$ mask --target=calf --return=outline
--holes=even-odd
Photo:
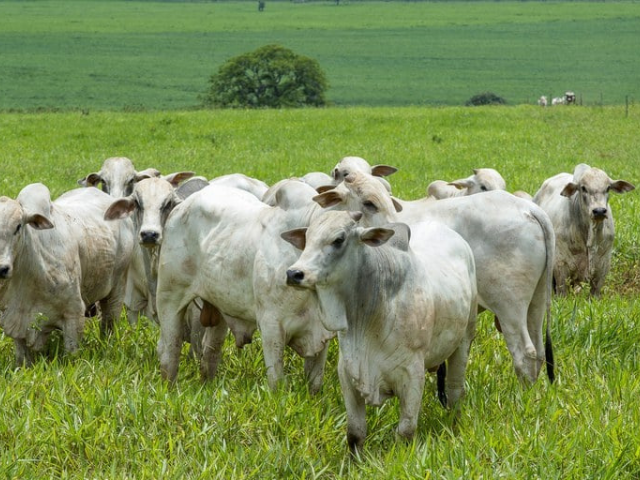
[[[556,293],[566,295],[568,286],[576,287],[582,282],[588,282],[590,286],[590,294],[599,298],[609,269],[614,240],[614,224],[613,213],[608,204],[609,191],[620,194],[634,190],[635,186],[624,180],[613,180],[602,170],[581,163],[575,167],[573,175],[566,173],[560,173],[546,180],[532,199],[550,216],[555,231],[556,245],[555,249],[556,253],[553,270]]]
[[[97,189],[79,189],[70,191],[51,203],[49,190],[43,184],[32,184],[24,188],[15,200],[5,197],[0,197],[0,278],[6,283],[2,300],[4,311],[1,321],[5,333],[15,341],[17,365],[29,365],[33,362],[32,353],[43,348],[52,330],[59,329],[63,332],[65,350],[72,353],[77,349],[83,330],[85,309],[98,301],[102,312],[101,332],[104,336],[112,330],[114,321],[120,317],[122,307],[126,272],[134,245],[131,225],[106,223],[102,217],[113,199]]]
[[[386,399],[394,395],[399,398],[400,408],[399,435],[408,438],[414,437],[421,406],[426,371],[448,361],[447,397],[449,405],[455,404],[464,394],[464,378],[470,345],[475,333],[476,303],[476,286],[473,256],[468,244],[457,234],[443,225],[434,222],[414,225],[411,237],[407,226],[402,224],[389,225],[383,228],[364,228],[359,225],[360,213],[340,212],[327,212],[312,222],[308,229],[300,229],[284,232],[282,237],[304,252],[286,272],[288,285],[315,291],[323,313],[322,322],[327,329],[338,332],[340,354],[338,370],[347,413],[347,441],[352,451],[362,447],[366,434],[365,404],[379,406]]]

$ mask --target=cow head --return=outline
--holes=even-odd
[[[324,208],[332,208],[350,211],[359,211],[363,213],[365,225],[381,225],[394,220],[397,212],[402,211],[402,206],[389,192],[377,177],[360,172],[354,172],[345,177],[344,182],[332,189],[324,191],[312,199]]]
[[[41,230],[54,228],[51,218],[50,194],[48,188],[41,184],[32,184],[23,189],[16,200],[5,197],[0,197],[0,280],[12,278],[15,258],[18,252],[18,247],[26,227]]]
[[[378,165],[372,166],[364,159],[360,157],[349,156],[343,158],[334,168],[331,175],[333,178],[336,185],[343,181],[345,177],[354,172],[362,172],[370,174],[377,177],[383,177],[388,176],[396,172],[398,168],[386,165]]]
[[[147,178],[136,183],[131,195],[114,201],[106,211],[104,216],[105,220],[112,220],[123,219],[135,213],[134,220],[140,244],[147,247],[155,247],[162,243],[164,225],[170,213],[182,200],[176,189],[180,182],[193,176],[194,172],[180,172],[161,178]]]
[[[116,198],[120,198],[131,195],[135,184],[143,179],[157,177],[161,174],[158,170],[151,168],[138,172],[135,169],[131,160],[125,157],[113,157],[105,160],[100,171],[96,173],[91,173],[82,179],[78,180],[78,184],[85,187],[97,187],[101,185],[103,191],[108,194]]]
[[[634,185],[624,180],[613,180],[603,171],[597,168],[593,168],[585,164],[581,164],[575,167],[573,181],[568,183],[561,192],[561,195],[571,198],[572,197],[579,203],[581,211],[593,221],[598,222],[602,221],[611,215],[608,206],[609,192],[622,193],[634,190]]]
[[[493,190],[506,190],[506,183],[502,176],[495,169],[489,168],[479,168],[473,170],[473,175],[464,179],[457,180],[448,184],[454,186],[459,190],[466,189],[466,195],[470,195]]]

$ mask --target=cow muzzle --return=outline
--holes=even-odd
[[[155,246],[159,244],[160,238],[160,232],[150,230],[140,231],[140,243],[144,246]]]
[[[302,282],[305,277],[304,273],[300,270],[294,269],[290,269],[286,271],[287,278],[287,282],[286,280],[287,285],[292,286],[301,286]]]
[[[594,208],[592,211],[592,216],[593,220],[597,221],[601,221],[607,218],[607,208],[601,207],[598,208]]]
[[[0,265],[0,279],[7,279],[11,278],[12,274],[12,269],[10,265]]]

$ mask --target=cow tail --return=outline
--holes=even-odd
[[[551,336],[550,331],[550,324],[552,319],[551,310],[553,286],[553,264],[555,252],[555,236],[551,222],[545,212],[540,208],[536,208],[531,211],[534,217],[541,227],[544,235],[546,252],[546,272],[547,280],[546,305],[545,360],[547,373],[550,383],[553,383],[555,379],[555,366]]]

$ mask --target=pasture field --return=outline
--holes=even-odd
[[[516,380],[506,347],[489,314],[481,314],[467,374],[467,394],[457,415],[442,408],[435,397],[435,377],[428,376],[416,440],[407,443],[395,438],[398,401],[389,401],[381,409],[368,409],[369,431],[361,459],[350,459],[346,444],[346,418],[336,371],[338,347],[332,344],[323,391],[313,398],[306,391],[300,358],[288,351],[285,361],[287,384],[275,393],[267,388],[259,335],[240,352],[229,338],[219,376],[207,384],[200,383],[197,364],[184,353],[176,386],[171,388],[161,380],[155,349],[159,329],[144,319],[133,329],[122,319],[111,339],[100,341],[97,324],[89,321],[83,345],[75,356],[64,355],[59,340],[29,369],[15,369],[12,341],[0,333],[0,475],[6,478],[126,478],[147,479],[310,478],[339,479],[457,478],[634,479],[640,476],[639,410],[640,326],[640,228],[638,191],[611,198],[617,227],[613,267],[601,300],[590,300],[583,292],[553,300],[551,329],[555,344],[558,380],[551,386],[543,373],[534,386],[523,390]],[[638,129],[640,111],[633,107],[626,116],[624,106],[547,108],[521,107],[364,108],[282,111],[115,112],[0,114],[0,194],[14,197],[25,184],[42,180],[56,197],[76,185],[76,180],[99,168],[105,157],[127,155],[139,169],[155,166],[165,173],[190,169],[207,178],[238,171],[270,182],[315,170],[329,171],[344,155],[356,155],[401,169],[390,178],[396,196],[408,199],[422,196],[430,180],[466,178],[474,167],[493,167],[502,173],[510,190],[522,189],[534,193],[545,178],[583,162],[605,169],[611,177],[640,184]]]
[[[558,95],[573,89],[585,105],[636,102],[640,99],[640,66],[636,60],[640,45],[640,2],[362,2],[354,0],[309,2],[267,1],[265,12],[258,12],[256,1],[182,2],[44,0],[34,2],[0,1],[0,110],[70,109],[111,110],[150,110],[185,109],[197,107],[210,75],[229,58],[275,42],[318,60],[330,83],[328,99],[337,106],[461,105],[475,94],[492,90],[512,104],[534,103],[542,95]]]

